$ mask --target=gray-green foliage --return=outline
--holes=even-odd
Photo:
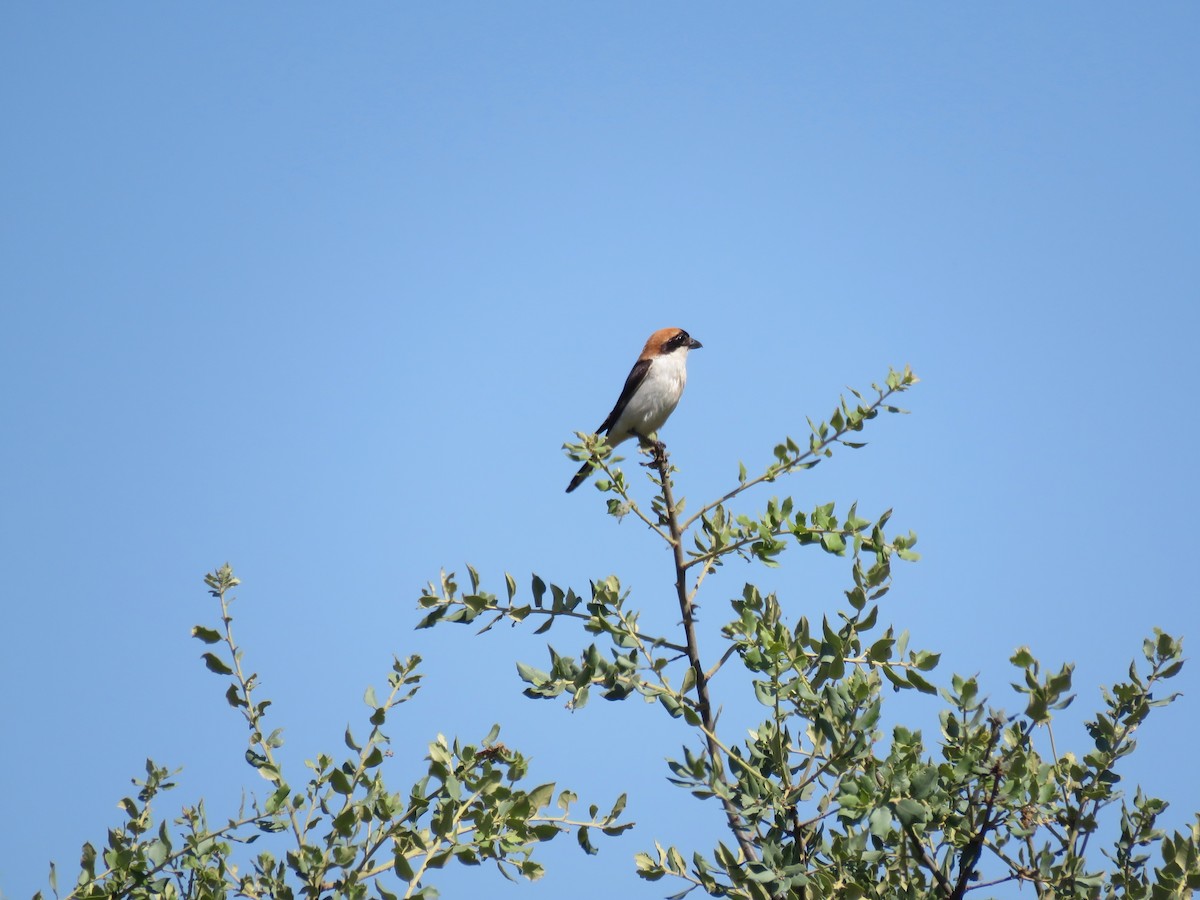
[[[575,830],[588,851],[592,828],[613,836],[631,826],[617,821],[625,804],[622,796],[606,815],[593,806],[585,818],[570,815],[576,795],[551,783],[527,787],[527,758],[498,742],[498,725],[476,746],[438,736],[428,746],[423,775],[400,793],[385,784],[392,743],[382,730],[398,706],[417,693],[419,657],[394,660],[384,693],[369,687],[364,698],[369,711],[361,740],[346,728],[342,758],[323,753],[308,762],[298,788],[276,753],[283,744],[282,729],[267,730],[266,715],[272,701],[261,698],[258,675],[243,668],[244,654],[232,635],[231,590],[240,583],[227,564],[204,579],[221,610],[217,627],[195,626],[192,635],[209,648],[202,655],[207,668],[227,681],[226,702],[242,715],[249,731],[245,760],[268,784],[264,797],[249,799],[234,819],[210,823],[203,800],[183,808],[174,821],[155,816],[154,803],[173,786],[169,770],[147,760],[145,780],[135,780],[137,794],[120,802],[126,821],[109,830],[104,847],[84,844],[78,878],[63,896],[83,900],[106,898],[318,898],[437,898],[430,874],[454,861],[471,866],[492,862],[506,878],[538,879],[543,868],[532,856],[537,844]],[[60,895],[56,867],[51,865],[50,880],[55,897]]]
[[[1145,642],[1142,664],[1129,666],[1128,679],[1103,691],[1105,706],[1087,724],[1094,745],[1082,755],[1055,749],[1052,716],[1072,701],[1072,666],[1047,674],[1025,648],[1012,657],[1024,710],[1013,714],[989,704],[975,677],[952,676],[940,690],[931,679],[939,654],[909,647],[908,633],[880,623],[880,602],[891,588],[894,560],[916,560],[914,534],[889,531],[890,511],[866,519],[853,505],[840,517],[831,502],[803,513],[791,499],[771,499],[753,516],[728,507],[751,487],[819,464],[838,445],[861,447],[853,438],[881,412],[900,412],[891,399],[918,381],[907,369],[890,373],[873,400],[845,400],[800,443],[789,438],[775,448],[773,461],[753,479],[740,465],[736,486],[686,519],[663,445],[652,447],[651,480],[656,490],[647,510],[638,504],[602,437],[582,435],[565,449],[574,461],[593,461],[611,515],[635,515],[673,551],[673,569],[663,580],[676,586],[682,617],[679,633],[649,634],[639,624],[638,608],[614,575],[593,582],[583,594],[533,578],[531,598],[519,598],[515,580],[507,575],[504,600],[481,589],[478,573],[470,568],[470,591],[462,594],[453,576],[445,574],[420,597],[424,628],[435,624],[538,620],[540,633],[560,621],[573,622],[598,639],[572,655],[551,648],[548,667],[517,664],[529,698],[567,697],[572,708],[581,708],[594,690],[610,701],[640,696],[680,721],[692,736],[681,759],[669,761],[670,782],[723,808],[729,834],[706,854],[661,843],[635,857],[638,875],[651,881],[671,876],[689,890],[735,898],[958,898],[1002,884],[1020,884],[1040,898],[1187,897],[1200,883],[1200,816],[1188,831],[1167,836],[1155,823],[1167,803],[1136,791],[1132,800],[1118,791],[1118,763],[1135,748],[1134,733],[1150,711],[1176,699],[1162,688],[1182,667],[1181,641],[1161,632]],[[696,599],[707,575],[735,556],[775,566],[792,543],[849,559],[850,581],[841,608],[786,621],[779,599],[748,583],[732,604],[721,651],[702,656],[694,629]],[[886,741],[879,725],[885,688],[941,696],[940,733],[930,748],[920,732],[896,726]],[[743,685],[766,714],[748,736],[732,737],[720,729],[709,698],[710,683],[722,678],[726,705]],[[731,679],[734,661],[743,669],[743,680]]]

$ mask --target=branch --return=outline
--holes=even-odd
[[[237,840],[236,831],[246,825],[261,822],[264,817],[260,815],[253,815],[230,821],[224,826],[211,831],[207,831],[199,837],[206,842],[231,834],[231,839]],[[196,847],[185,841],[185,847],[169,855],[160,863],[145,873],[144,878],[148,879],[184,859],[195,854]],[[62,898],[62,900],[74,900],[81,896],[80,892],[89,890],[95,885],[112,876],[117,870],[110,866],[85,884],[79,884]]]
[[[251,732],[251,744],[260,750],[264,759],[269,763],[276,777],[268,780],[277,788],[286,783],[269,741],[264,735],[260,724],[263,714],[253,701],[252,692],[256,675],[246,676],[241,664],[242,655],[233,637],[226,584],[222,583],[212,593],[219,599],[224,629],[224,642],[230,650],[234,676],[241,691],[240,699],[243,703],[243,713]],[[288,817],[299,848],[306,846],[306,840],[293,804],[286,803]],[[239,582],[234,578],[227,586],[234,586]]]
[[[950,900],[962,900],[969,888],[970,879],[981,855],[987,834],[991,830],[999,823],[999,819],[992,821],[992,815],[999,792],[1002,772],[1001,763],[998,759],[993,765],[991,772],[993,780],[977,831],[968,842],[960,856],[958,877]],[[1000,737],[1000,722],[993,718],[989,740],[984,756],[985,760],[990,758],[995,749]]]
[[[630,637],[638,641],[640,647],[662,647],[683,654],[688,651],[685,646],[667,641],[661,638],[649,636],[628,625],[628,618],[618,610],[614,610],[618,619]],[[549,609],[530,607],[527,615],[538,614],[551,617],[563,616],[580,619],[587,622],[599,617],[592,614],[586,614],[568,610],[556,611]],[[495,611],[507,618],[513,618],[510,614],[512,607],[485,607],[482,611]],[[497,620],[493,619],[479,633],[490,629]],[[450,601],[466,606],[461,600]],[[519,623],[521,620],[513,619]]]
[[[914,849],[919,851],[922,861],[934,877],[945,896],[949,897],[953,896],[953,889],[948,880],[944,875],[910,826],[902,826],[905,833]]]
[[[687,567],[682,546],[682,530],[677,517],[669,472],[668,457],[665,446],[660,442],[653,444],[654,452],[651,463],[657,470],[662,491],[666,523],[670,533],[676,573],[675,584],[687,646],[687,656],[694,675],[698,709],[715,778],[721,766],[721,749],[715,737],[715,720],[712,711],[708,688],[708,676],[701,661],[695,629],[695,606],[688,594],[685,580]],[[728,824],[747,861],[756,861],[758,857],[754,842],[742,823],[739,811],[730,798],[721,797]]]
[[[843,437],[851,431],[861,430],[862,421],[875,417],[888,398],[905,389],[917,380],[907,368],[895,386],[889,386],[886,391],[881,391],[878,399],[867,408],[859,407],[861,415],[853,417],[845,416],[840,427],[835,428],[831,434],[811,443],[808,450],[783,463],[777,468],[773,466],[756,478],[743,482],[718,499],[704,506],[683,523],[680,532],[686,532],[698,520],[707,513],[752,487],[791,472],[798,468],[810,468],[818,462],[832,444],[841,442]]]
[[[488,604],[477,608],[470,605],[448,588],[444,582],[440,589],[430,582],[420,601],[421,608],[436,611],[443,608],[460,607],[470,613],[470,617],[461,619],[445,619],[440,616],[431,624],[421,623],[418,627],[429,627],[437,622],[445,621],[455,624],[470,624],[485,613],[496,613],[495,617],[488,621],[476,634],[482,634],[492,628],[503,619],[508,619],[518,625],[531,615],[541,615],[549,618],[564,617],[575,618],[584,622],[605,621],[605,617],[595,613],[582,613],[574,610],[538,607],[531,603],[515,607],[511,598],[506,606],[500,605],[497,596],[478,592],[472,597],[484,600]],[[637,640],[641,646],[665,648],[684,655],[688,649],[684,646],[640,632],[631,626],[627,617],[621,609],[605,606],[629,636]]]
[[[751,536],[703,553],[696,555],[686,563],[685,568],[689,568],[694,565],[703,561],[707,564],[729,553],[734,552],[763,540],[761,533],[756,532]],[[850,528],[829,528],[803,527],[806,533],[814,535],[835,535],[852,540],[859,534],[861,530]],[[785,519],[768,531],[773,538],[787,533],[794,533],[794,524]],[[878,549],[870,538],[862,538],[862,547],[874,552]],[[895,552],[895,544],[884,543],[882,549],[888,552]],[[704,573],[698,579],[702,578]]]
[[[442,849],[443,845],[452,846],[457,842],[459,824],[466,813],[471,810],[471,806],[483,793],[482,789],[475,792],[462,803],[451,820],[451,828],[446,830],[448,834],[453,834],[454,840],[444,838],[428,848],[424,854],[424,858],[414,873],[404,897],[410,898],[430,864],[435,855]],[[383,868],[385,872],[391,866]]]
[[[628,509],[632,512],[653,530],[667,543],[672,543],[673,539],[654,522],[641,511],[636,502],[629,494],[623,478],[619,477],[610,470],[605,459],[595,456],[593,462],[594,469],[599,468],[608,478],[614,491],[622,498]],[[675,542],[678,543],[678,537],[674,537]]]
[[[738,649],[738,644],[731,644],[715,665],[706,672],[706,679],[711,680],[715,675],[724,665]]]
[[[966,890],[975,890],[983,888],[990,887],[1009,882],[1015,880],[1020,881],[1023,877],[1015,873],[987,882],[982,882],[971,886]]]
[[[440,839],[432,849],[414,849],[403,855],[406,860],[413,860],[422,855],[428,857],[439,849],[463,843],[462,839],[471,837],[479,829],[475,823],[462,825],[463,810],[460,815],[456,816],[457,823],[454,834]],[[528,818],[528,823],[532,825],[559,825],[572,828],[604,828],[602,820],[575,820],[565,815],[560,817],[536,816]],[[361,881],[394,871],[394,862],[386,862],[367,869],[361,869],[356,873]],[[389,830],[382,835],[378,844],[372,849],[372,853],[376,852],[383,843],[398,836],[402,832],[402,828]],[[507,856],[495,858],[494,862],[511,864],[511,860]],[[479,795],[474,795],[467,800],[474,802]],[[428,868],[427,864],[422,867],[422,873]]]

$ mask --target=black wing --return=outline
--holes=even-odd
[[[621,413],[645,378],[651,365],[651,359],[639,359],[631,370],[616,404],[599,428],[596,433],[609,433]]]

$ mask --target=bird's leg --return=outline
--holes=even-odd
[[[643,466],[648,467],[655,465],[654,448],[655,442],[638,432],[633,430],[633,434],[637,439],[641,450],[650,454],[652,459],[639,463]]]
[[[656,438],[649,442],[652,450],[652,458],[650,464],[660,469],[660,471],[665,471],[667,459],[665,444]]]
[[[643,462],[640,464],[647,467],[660,467],[666,460],[666,451],[665,444],[654,436],[648,437],[635,431],[632,433],[637,437],[640,447],[649,452],[651,457],[649,461]]]

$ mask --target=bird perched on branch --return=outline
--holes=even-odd
[[[637,361],[630,372],[616,404],[596,433],[607,435],[608,444],[613,447],[635,435],[642,443],[648,443],[653,435],[666,421],[678,404],[686,383],[686,361],[689,350],[702,347],[701,343],[680,328],[664,328],[653,333],[647,341]],[[569,493],[578,487],[592,471],[592,462],[586,462],[565,489]]]

